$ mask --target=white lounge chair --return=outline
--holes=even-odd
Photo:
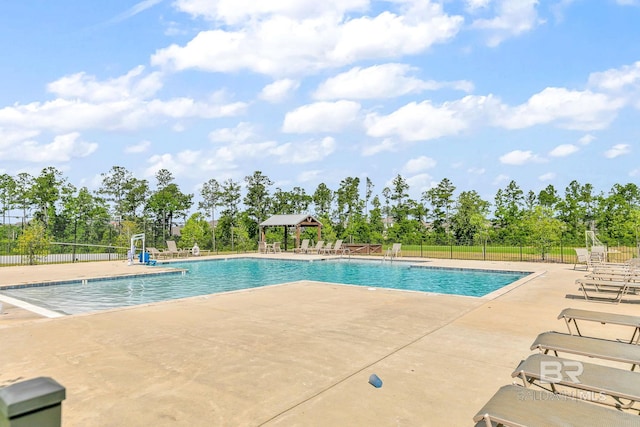
[[[303,239],[299,248],[294,249],[294,253],[307,253],[309,249],[309,239]]]
[[[401,256],[401,243],[394,243],[391,248],[388,249],[384,257],[385,259],[388,257],[391,259]]]
[[[183,255],[183,253],[185,257],[188,256],[188,251],[185,251],[181,249],[178,249],[175,241],[171,240],[166,240],[168,250],[166,252],[172,256],[172,257],[175,255],[179,257]]]
[[[324,246],[324,242],[325,241],[321,240],[320,241],[319,240],[314,248],[308,250],[307,253],[315,253],[320,254]]]
[[[574,264],[574,269],[575,271],[577,265],[580,264],[584,264],[585,270],[589,270],[589,253],[587,249],[585,248],[575,248],[576,256],[576,261]]]

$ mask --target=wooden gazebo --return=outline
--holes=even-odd
[[[301,227],[317,227],[317,240],[321,240],[321,233],[322,223],[312,216],[308,214],[292,214],[290,215],[274,215],[263,222],[259,224],[260,230],[260,240],[265,242],[265,227],[274,227],[279,226],[284,227],[284,249],[287,250],[287,235],[289,227],[296,227],[296,248],[299,246],[300,242]]]

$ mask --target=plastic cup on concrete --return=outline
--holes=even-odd
[[[369,383],[375,387],[378,388],[382,387],[382,381],[376,374],[372,374],[369,379]]]

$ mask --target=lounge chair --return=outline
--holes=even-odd
[[[307,253],[309,249],[309,239],[303,239],[299,248],[294,249],[294,253]]]
[[[578,284],[586,300],[596,300],[604,302],[612,302],[617,303],[621,302],[626,295],[631,294],[636,294],[640,289],[640,282],[635,275],[633,276],[627,276],[623,281],[607,280],[601,280],[589,278],[577,279],[575,283]]]
[[[173,257],[174,255],[178,257],[182,256],[183,254],[188,257],[188,251],[185,251],[181,249],[178,249],[175,241],[171,240],[166,240],[168,250],[164,252],[166,252],[172,256]]]
[[[619,314],[602,312],[570,308],[566,308],[558,315],[558,319],[564,319],[570,334],[574,335],[570,324],[573,323],[578,336],[582,336],[577,323],[578,320],[595,322],[603,324],[611,324],[634,327],[634,331],[629,343],[640,344],[640,316],[625,315]]]
[[[640,382],[640,373],[601,365],[560,358],[543,354],[533,354],[519,364],[512,374],[513,379],[517,377],[522,380],[525,387],[535,384],[543,388],[550,387],[552,392],[556,393],[559,386],[586,391],[592,393],[573,393],[586,400],[591,400],[598,403],[606,403],[616,405],[616,402],[606,402],[605,395],[611,397],[616,400],[621,408],[630,408],[635,402],[640,400],[640,390],[637,386]],[[629,400],[623,404],[620,399]]]
[[[321,249],[321,253],[326,254],[330,254],[333,249],[332,248],[333,244],[330,242],[329,242]]]
[[[150,255],[151,259],[155,259],[156,260],[160,259],[160,257],[165,257],[166,254],[164,252],[160,251],[154,247],[146,247],[145,249]]]
[[[391,259],[401,256],[401,243],[394,243],[391,248],[388,249],[384,257],[385,259],[388,257]]]
[[[324,242],[325,241],[321,240],[320,241],[319,240],[314,248],[312,248],[308,249],[307,253],[315,253],[320,254],[324,246]]]
[[[576,270],[576,266],[579,264],[584,264],[585,270],[589,270],[589,263],[588,265],[589,257],[589,253],[587,249],[588,248],[575,248],[576,256],[576,261],[574,264],[574,270]]]
[[[534,390],[514,385],[504,385],[496,393],[473,418],[476,425],[490,427],[498,425],[518,427],[529,426],[545,426],[582,427],[592,425],[596,422],[600,425],[607,425],[624,427],[638,426],[638,415],[623,412],[568,397],[560,398],[552,393],[541,390]]]
[[[640,364],[640,346],[621,342],[564,334],[556,332],[546,332],[539,335],[531,346],[531,350],[537,349],[546,354],[552,350],[557,357],[558,352],[567,353],[613,361],[623,363],[629,363],[632,365],[631,370],[634,370],[635,366]]]
[[[337,240],[332,250],[333,254],[337,255],[339,253],[345,254],[346,253],[350,250],[342,245],[343,241],[344,240]]]

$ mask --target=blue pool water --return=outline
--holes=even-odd
[[[405,262],[356,261],[352,260],[296,261],[255,259],[240,259],[171,263],[172,267],[186,270],[185,274],[167,274],[109,280],[90,281],[86,283],[76,283],[5,290],[0,293],[55,311],[70,314],[106,309],[263,286],[300,280],[309,280],[366,286],[473,296],[482,296],[511,283],[529,274],[525,272],[506,272],[479,270],[445,269],[417,267]]]

